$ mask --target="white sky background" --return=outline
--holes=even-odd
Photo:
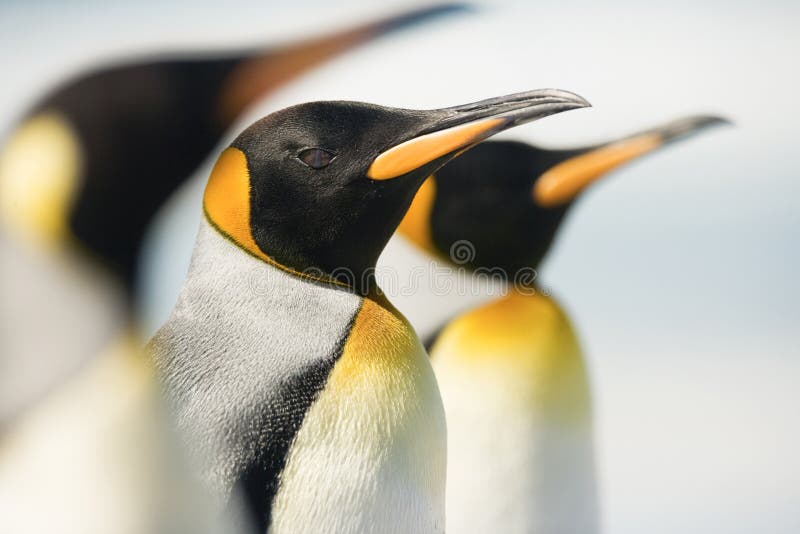
[[[674,2],[653,7],[626,0],[602,2],[495,3],[474,14],[443,20],[393,35],[325,65],[258,106],[242,124],[285,105],[316,99],[362,100],[400,107],[442,107],[532,88],[559,87],[583,94],[594,106],[523,126],[502,136],[556,146],[604,140],[686,113],[713,112],[730,116],[737,126],[711,131],[631,165],[594,189],[572,213],[542,273],[544,283],[571,313],[585,345],[595,391],[605,527],[611,533],[800,533],[800,304],[798,232],[800,225],[800,161],[798,157],[800,5],[795,2]],[[43,87],[82,66],[121,53],[279,41],[373,16],[384,9],[362,2],[295,1],[285,6],[248,0],[235,7],[218,2],[163,6],[153,1],[122,7],[108,3],[0,2],[1,133]],[[166,215],[151,264],[159,279],[145,284],[148,291],[147,321],[154,326],[168,313],[184,271],[199,216],[199,195],[209,162],[193,185],[173,202],[173,213]],[[394,298],[421,331],[428,331],[455,310],[479,299],[433,295],[425,283],[412,298]],[[395,241],[382,261],[403,272],[425,260]]]

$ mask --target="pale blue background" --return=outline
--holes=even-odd
[[[559,297],[576,322],[589,359],[596,400],[604,526],[612,534],[800,533],[800,344],[799,221],[798,70],[800,4],[793,2],[673,2],[646,6],[632,0],[601,2],[539,2],[493,3],[477,14],[444,20],[393,36],[343,57],[299,80],[256,108],[243,124],[274,109],[312,99],[356,99],[403,107],[440,107],[536,87],[559,87],[576,91],[594,103],[594,109],[576,111],[506,133],[510,137],[556,145],[603,140],[688,112],[723,113],[736,121],[736,127],[716,130],[628,167],[589,193],[573,214],[543,272],[543,283]],[[262,1],[119,5],[109,2],[0,2],[1,133],[45,85],[99,59],[127,53],[282,41],[370,17],[403,3],[295,1],[281,6]],[[208,162],[193,185],[176,198],[157,230],[146,288],[145,325],[154,329],[172,306],[196,229],[200,193]],[[454,310],[478,299],[436,296],[423,286],[413,297],[395,299],[421,331],[429,330]],[[426,260],[393,242],[383,260],[401,271]]]

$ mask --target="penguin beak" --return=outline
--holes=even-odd
[[[513,94],[450,108],[423,112],[430,118],[422,128],[411,137],[385,150],[374,159],[366,174],[372,180],[390,180],[407,174],[435,161],[440,166],[459,154],[486,139],[504,130],[527,122],[531,122],[560,112],[591,106],[586,100],[576,94],[556,89],[546,89]]]
[[[456,2],[437,4],[413,9],[320,37],[291,44],[278,49],[264,52],[253,51],[253,56],[242,62],[234,71],[226,84],[221,103],[221,116],[225,124],[232,123],[243,110],[266,93],[277,88],[316,66],[358,46],[384,35],[453,14],[465,13],[470,10],[468,5]]]
[[[534,200],[540,207],[555,208],[564,205],[572,201],[590,185],[615,168],[673,142],[684,139],[691,135],[709,127],[732,123],[723,117],[704,115],[685,117],[638,133],[581,153],[557,164],[541,175],[534,184],[532,192]]]

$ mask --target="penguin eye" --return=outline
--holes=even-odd
[[[306,165],[314,169],[320,169],[325,167],[331,163],[336,156],[336,154],[321,148],[316,147],[314,148],[308,148],[301,151],[297,156],[298,159]]]

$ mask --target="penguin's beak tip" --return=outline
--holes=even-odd
[[[561,91],[569,94],[572,96],[572,100],[575,104],[576,108],[575,109],[585,108],[589,108],[593,107],[589,101],[583,97],[577,94],[566,91]]]
[[[450,15],[470,14],[477,11],[477,7],[471,4],[463,2],[444,2],[409,10],[409,12],[392,18],[385,22],[384,30],[393,30],[415,25]]]
[[[725,117],[717,117],[717,119],[718,125],[722,126],[731,127],[736,127],[737,123],[732,119]]]
[[[654,131],[660,135],[664,142],[676,140],[686,136],[694,134],[707,129],[722,126],[735,126],[734,122],[730,119],[721,115],[709,114],[698,114],[674,121]]]
[[[727,117],[719,115],[704,115],[699,118],[705,123],[704,126],[736,126],[735,122],[731,119]]]

